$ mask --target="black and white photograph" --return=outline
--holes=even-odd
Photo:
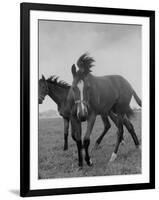
[[[108,24],[52,21],[39,20],[39,95],[38,93],[39,109],[38,154],[38,173],[40,179],[51,178],[98,176],[137,174],[142,173],[141,158],[142,150],[141,129],[142,103],[142,95],[141,84],[142,80],[141,71],[141,26],[137,25]]]
[[[129,190],[154,187],[154,123],[153,103],[154,99],[153,85],[154,81],[154,47],[153,38],[154,30],[153,11],[145,11],[89,8],[85,7],[49,5],[44,4],[23,4],[21,10],[29,13],[21,19],[25,22],[22,26],[23,33],[26,39],[22,45],[23,49],[22,58],[23,63],[22,74],[27,77],[28,91],[24,86],[29,107],[25,107],[27,114],[23,114],[23,118],[28,120],[25,125],[25,132],[29,131],[29,135],[23,133],[20,142],[25,144],[21,151],[23,156],[21,160],[21,186],[22,196],[26,196],[28,191],[28,196],[37,195],[79,193],[122,190]],[[28,27],[28,35],[26,31],[25,23]],[[24,67],[28,62],[29,68]]]

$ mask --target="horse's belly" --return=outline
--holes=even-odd
[[[96,89],[93,95],[94,98],[91,98],[93,107],[97,114],[106,113],[107,113],[111,110],[112,106],[116,103],[117,100],[119,95],[118,94],[117,90],[111,86],[108,80],[107,80],[103,82],[102,81],[102,85],[100,81],[100,83],[96,85]]]
[[[99,102],[94,102],[92,108],[93,106],[94,111],[95,110],[97,114],[108,114],[108,113],[112,108],[116,101],[115,98],[109,99],[110,98],[105,98],[98,101]]]

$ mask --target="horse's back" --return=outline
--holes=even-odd
[[[124,92],[131,91],[131,93],[133,89],[132,88],[130,84],[125,78],[120,75],[104,75],[106,76],[95,77],[99,85],[103,85],[105,86],[106,84],[110,85],[108,86],[114,89],[116,89],[121,92],[123,91]]]
[[[95,110],[100,113],[102,112],[106,112],[107,113],[111,108],[118,98],[119,96],[118,91],[112,84],[112,82],[109,76],[95,77],[93,76],[91,80],[91,84],[90,84],[92,89],[90,90],[92,91],[91,94],[92,94],[90,100],[91,104]]]
[[[97,87],[96,91],[101,97],[101,99],[104,105],[104,101],[107,102],[106,107],[109,103],[109,105],[113,104],[116,111],[117,112],[123,113],[127,110],[129,109],[129,105],[132,97],[132,88],[128,81],[123,77],[119,75],[105,75],[107,76],[95,77],[95,79]]]
[[[126,113],[130,111],[130,107],[129,105],[132,97],[133,91],[133,90],[129,82],[123,77],[119,75],[113,75],[109,77],[111,80],[113,87],[115,87],[118,92],[119,95],[116,104],[114,104],[114,108],[115,112],[120,113]]]

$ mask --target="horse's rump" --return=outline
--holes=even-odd
[[[90,77],[86,80],[89,81],[92,88],[92,94],[90,100],[90,105],[92,105],[93,109],[97,110],[101,112],[105,110],[106,113],[108,113],[110,109],[113,109],[114,113],[118,113],[123,114],[128,113],[132,113],[130,108],[129,105],[133,94],[133,90],[131,86],[123,77],[116,75],[105,76],[101,77],[96,77],[91,75],[87,75]]]

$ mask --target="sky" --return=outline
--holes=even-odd
[[[111,24],[89,23],[72,22],[52,21],[48,21],[40,20],[39,23],[39,77],[40,79],[42,74],[47,78],[52,75],[56,75],[60,77],[60,80],[63,80],[71,84],[72,82],[71,66],[74,64],[83,53],[87,52],[96,60],[95,65],[92,69],[92,74],[98,76],[116,74],[121,75],[127,79],[140,97],[141,98],[141,37],[141,26],[137,25]],[[51,109],[57,110],[56,104],[47,96],[44,101],[43,104],[39,105],[39,110],[40,112]],[[132,107],[137,107],[137,104],[132,101]]]

